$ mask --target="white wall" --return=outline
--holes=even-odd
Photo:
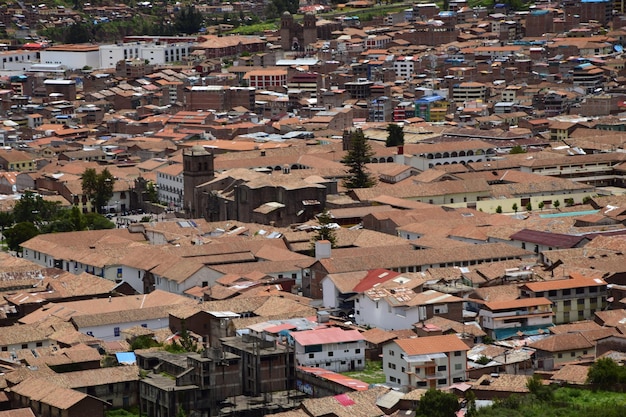
[[[406,385],[414,387],[425,388],[429,387],[426,376],[424,365],[435,365],[436,379],[436,387],[440,388],[448,386],[457,381],[466,380],[466,374],[467,360],[465,351],[459,351],[457,355],[453,352],[442,352],[444,355],[430,355],[433,359],[427,362],[407,362],[405,353],[397,344],[392,342],[383,346],[383,370],[385,374],[387,383],[397,385]],[[410,372],[414,373],[414,375],[408,373]]]
[[[191,45],[182,43],[174,44],[134,43],[119,44],[101,45],[99,53],[102,68],[115,68],[118,61],[129,59],[135,59],[146,60],[151,64],[163,64],[181,61],[189,54]]]
[[[28,69],[33,62],[38,62],[37,52],[31,51],[17,50],[19,51],[11,51],[3,52],[0,56],[0,69],[7,70],[21,70],[26,64]]]
[[[338,304],[337,299],[339,292],[336,287],[333,281],[328,277],[324,277],[321,282],[323,295],[323,303],[324,307],[329,308],[336,308]]]
[[[82,333],[87,334],[99,339],[106,341],[118,340],[122,340],[123,338],[121,331],[128,328],[145,325],[148,329],[155,330],[166,328],[169,326],[169,319],[167,315],[166,317],[123,323],[118,323],[99,326],[92,326],[77,329]],[[120,336],[115,336],[115,328],[119,328],[120,332]]]
[[[387,302],[382,299],[376,302],[365,295],[361,294],[355,300],[355,312],[354,319],[357,324],[372,327],[377,327],[387,330],[411,329],[414,323],[418,322],[426,318],[426,314],[425,307],[422,316],[419,315],[420,308],[418,307],[408,309],[391,307]]]
[[[94,51],[75,52],[65,51],[52,51],[42,50],[40,57],[40,62],[43,64],[61,64],[66,66],[71,69],[80,69],[86,66],[94,68],[100,68],[100,55],[98,50]]]
[[[157,172],[158,200],[164,203],[167,203],[168,207],[177,208],[183,208],[184,187],[183,176],[182,172],[176,176],[169,175],[161,172]]]
[[[298,366],[305,366],[318,367],[336,372],[346,372],[352,369],[357,370],[363,369],[365,365],[365,350],[366,344],[364,340],[361,341],[337,344],[335,343],[322,345],[322,352],[305,353],[305,346],[299,345],[296,341],[295,348],[295,352],[296,362]],[[332,356],[328,355],[332,352]]]

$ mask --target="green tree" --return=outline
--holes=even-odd
[[[65,41],[70,44],[81,43],[85,43],[90,42],[93,38],[93,34],[90,26],[84,23],[77,22],[71,25],[67,30]]]
[[[533,203],[529,202],[526,205],[526,210],[528,211],[532,211],[532,204]]]
[[[500,206],[499,204],[496,208],[495,212],[499,214],[501,214],[503,211],[501,204]]]
[[[201,29],[203,21],[202,13],[196,10],[194,6],[190,4],[185,7],[182,7],[175,17],[174,24],[174,28],[177,33],[192,34],[197,33]]]
[[[350,134],[350,149],[341,161],[345,165],[348,167],[348,172],[349,176],[344,180],[344,186],[350,189],[359,188],[372,188],[376,183],[375,178],[367,171],[366,164],[369,163],[374,154],[370,144],[360,128]]]
[[[153,203],[158,203],[158,191],[154,183],[150,181],[148,181],[146,187],[146,196],[148,200],[149,201]]]
[[[476,396],[473,390],[468,390],[465,395],[465,399],[467,402],[467,412],[466,416],[469,417],[475,417],[477,412],[476,401]]]
[[[106,205],[113,195],[113,190],[115,182],[115,177],[105,168],[102,172],[98,173],[94,168],[87,168],[82,175],[82,191],[92,203],[92,207],[95,208],[98,213],[102,214]]]
[[[617,384],[626,382],[626,368],[619,365],[611,358],[600,358],[594,362],[594,363],[589,369],[587,378],[588,382],[597,386],[603,389],[606,389]]]
[[[560,205],[560,201],[559,200],[555,200],[553,204],[554,208],[559,209]]]
[[[518,206],[517,203],[514,203],[512,206],[512,209],[516,214],[518,210]]]
[[[330,226],[331,223],[333,223],[333,219],[328,211],[324,211],[316,216],[319,227],[316,234],[313,236],[312,241],[313,249],[316,241],[327,240],[331,243],[332,248],[336,247],[336,235],[334,230]]]
[[[386,147],[392,147],[399,146],[404,144],[404,134],[403,127],[399,125],[394,123],[389,123],[386,129],[388,133],[386,141]]]
[[[592,200],[591,196],[586,196],[582,199],[582,203],[585,204],[589,204],[593,201]]]
[[[13,225],[14,223],[14,216],[12,212],[0,211],[0,233],[2,233],[3,234],[5,229]],[[4,239],[4,237],[1,238]]]
[[[522,154],[527,152],[519,145],[516,145],[512,147],[509,153],[512,154]]]
[[[97,213],[87,213],[83,215],[84,225],[86,229],[92,230],[96,230],[111,229],[115,228],[115,224],[108,219],[102,215]]]
[[[538,207],[540,210],[544,210],[543,209],[545,205],[543,201],[542,201],[538,203]]]
[[[420,417],[455,417],[459,407],[458,399],[454,394],[448,393],[434,389],[429,389],[420,399],[416,414]]]
[[[24,242],[38,235],[39,231],[37,227],[31,222],[22,222],[18,223],[9,229],[5,231],[4,235],[5,235],[7,245],[10,250],[18,252],[22,251],[20,245]]]
[[[549,401],[553,400],[554,394],[553,389],[550,385],[545,385],[541,379],[538,375],[534,375],[527,381],[527,388],[529,389],[530,393],[534,395],[538,400],[543,401]]]
[[[56,218],[60,210],[60,203],[47,201],[42,196],[30,191],[26,191],[15,205],[13,211],[14,219],[15,223],[28,222],[40,224],[44,219],[47,221]]]

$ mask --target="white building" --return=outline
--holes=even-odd
[[[533,298],[525,298],[514,300],[491,302],[485,302],[479,313],[480,326],[494,339],[504,339],[512,336],[519,332],[531,331],[541,329],[545,329],[552,326],[553,319],[552,302],[544,297],[537,297]]]
[[[443,335],[404,339],[398,339],[383,345],[383,369],[385,373],[387,383],[395,385],[422,388],[441,388],[466,379],[467,356],[468,346],[455,335]]]
[[[393,289],[382,289],[374,288],[356,296],[354,308],[354,319],[357,324],[372,327],[376,327],[387,330],[411,329],[415,323],[431,318],[436,315],[445,317],[454,320],[461,320],[463,300],[450,294],[445,294],[431,289],[417,294],[410,289],[402,287]],[[398,279],[407,279],[401,276],[391,281]]]
[[[330,328],[295,332],[290,333],[294,340],[296,364],[300,366],[318,367],[337,372],[343,372],[363,369],[365,364],[365,353],[366,341],[358,330],[345,330],[335,327]]]
[[[132,43],[124,43],[105,45],[101,45],[99,52],[100,56],[101,68],[114,68],[119,61],[130,59],[136,59],[145,60],[152,64],[164,64],[182,61],[188,56],[192,45],[188,43],[150,43],[134,42]]]
[[[51,47],[44,50],[40,51],[40,60],[41,64],[48,64],[63,65],[70,69],[81,69],[85,67],[96,68],[100,68],[100,48],[98,45],[84,44],[68,44],[66,45],[60,45]]]
[[[171,164],[157,169],[157,178],[158,200],[163,203],[167,204],[168,207],[174,209],[182,209],[183,203],[184,182],[183,181],[183,168],[182,164]]]
[[[4,51],[0,52],[0,69],[5,70],[28,70],[33,62],[38,62],[38,52],[34,51],[22,50],[17,50],[15,51]]]
[[[394,65],[394,69],[396,77],[403,78],[407,79],[412,77],[415,71],[415,64],[418,58],[413,56],[400,56],[395,60]]]

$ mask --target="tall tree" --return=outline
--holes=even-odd
[[[344,180],[344,184],[348,189],[361,188],[371,188],[376,184],[376,180],[366,168],[366,164],[370,162],[374,154],[370,144],[360,128],[350,134],[350,148],[348,152],[341,161],[345,165],[348,167],[348,172],[349,176]]]
[[[328,211],[324,211],[316,216],[318,221],[319,227],[316,234],[312,238],[314,247],[316,241],[327,240],[331,243],[331,247],[336,247],[336,235],[334,230],[331,226],[332,221],[332,217]]]
[[[178,33],[191,34],[197,33],[201,29],[203,21],[203,17],[201,12],[197,11],[194,5],[190,4],[185,7],[182,7],[175,17],[174,23],[174,27]]]
[[[404,144],[404,134],[403,127],[399,125],[394,123],[390,123],[386,128],[388,135],[386,141],[386,147],[392,147],[399,146]]]
[[[88,197],[96,211],[101,214],[104,212],[104,208],[113,195],[113,190],[115,182],[115,177],[105,168],[102,172],[98,173],[94,168],[87,168],[82,175],[82,189],[84,194]]]

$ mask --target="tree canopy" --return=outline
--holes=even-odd
[[[349,150],[341,162],[348,167],[348,177],[344,180],[344,184],[348,189],[363,188],[371,188],[376,184],[376,180],[366,168],[366,164],[370,162],[374,154],[370,144],[360,128],[355,131],[351,132],[349,140],[350,145]]]
[[[177,33],[192,34],[197,33],[201,29],[203,22],[203,18],[202,13],[196,10],[194,6],[190,4],[185,7],[182,7],[175,17],[174,23],[174,27]]]
[[[612,358],[600,358],[594,362],[594,363],[589,369],[587,378],[589,383],[596,385],[602,388],[608,388],[619,383],[626,383],[626,368],[617,364]]]
[[[434,389],[429,389],[420,399],[416,414],[420,417],[455,417],[456,413],[459,409],[459,403],[457,397],[453,394]]]
[[[394,123],[390,123],[386,128],[388,135],[386,141],[386,147],[390,147],[399,146],[404,144],[404,134],[403,127],[399,125]]]
[[[6,241],[9,250],[21,252],[20,245],[24,242],[36,236],[40,233],[37,227],[31,222],[20,222],[11,228],[5,231],[4,234]]]
[[[113,190],[116,179],[106,168],[101,172],[99,173],[93,168],[87,168],[82,175],[82,187],[83,193],[87,196],[98,213],[102,214],[105,210],[106,206],[113,195]]]

